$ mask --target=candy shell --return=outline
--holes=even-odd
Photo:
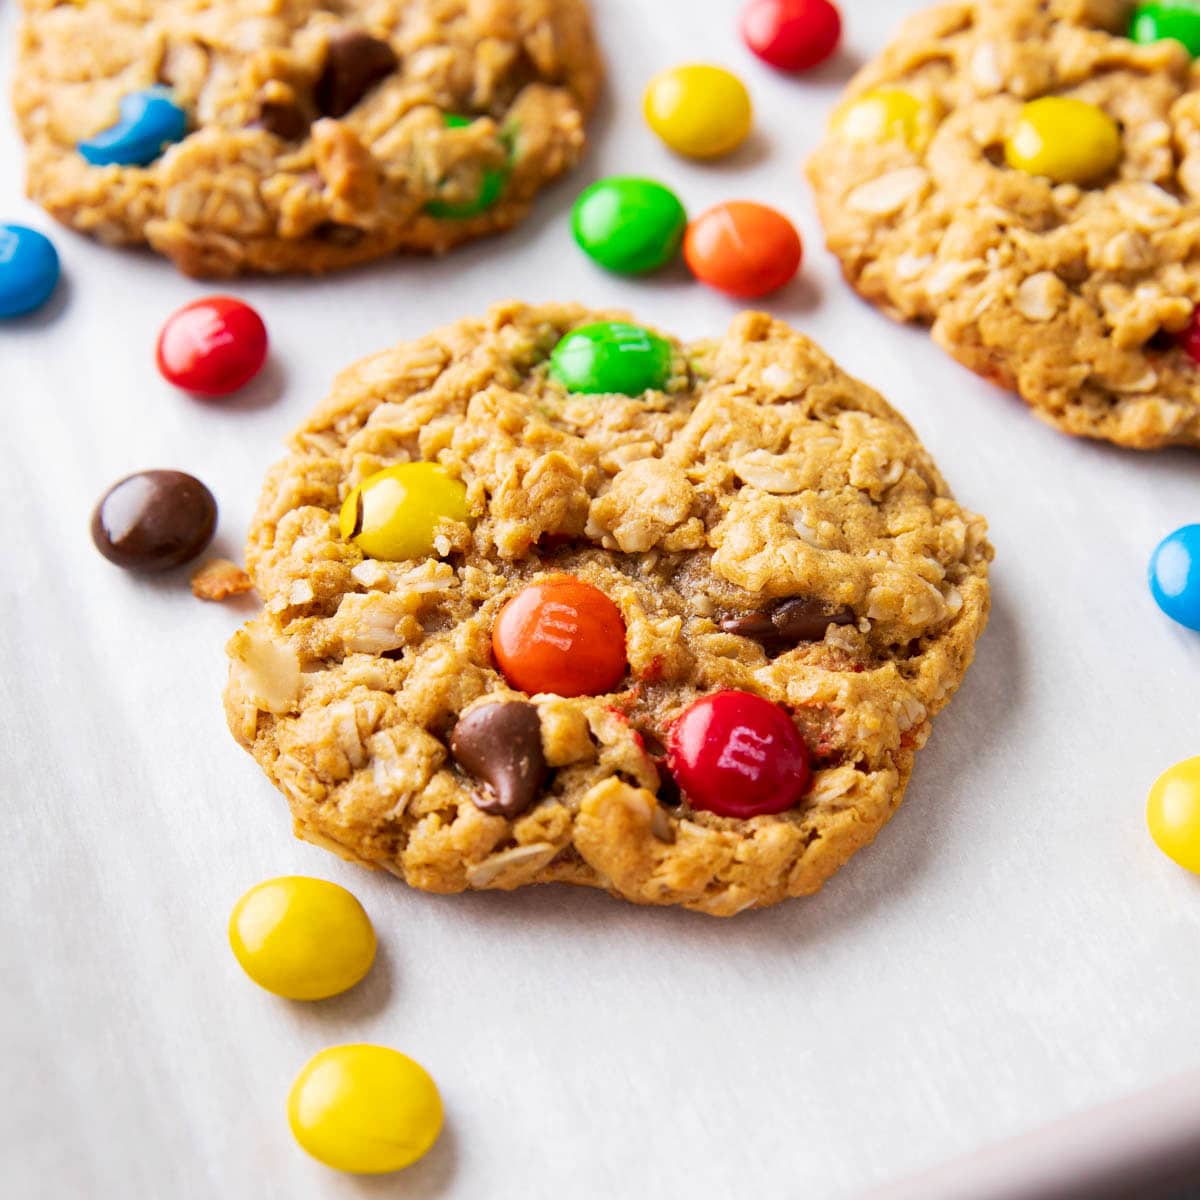
[[[94,165],[146,166],[158,158],[166,146],[181,141],[187,132],[187,115],[172,99],[170,89],[157,86],[126,94],[119,103],[119,119],[115,124],[78,144],[78,150],[87,161]]]
[[[32,312],[46,303],[54,291],[60,276],[60,264],[58,255],[51,241],[38,231],[18,224],[2,224],[0,228],[0,318],[16,317]]]

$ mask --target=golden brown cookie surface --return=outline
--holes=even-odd
[[[1200,298],[1200,79],[1183,47],[1172,40],[1141,46],[1124,37],[1134,5],[1120,0],[954,0],[912,17],[881,56],[859,73],[808,169],[830,245],[856,289],[895,317],[927,324],[937,342],[974,371],[1019,391],[1040,417],[1068,432],[1138,448],[1200,444],[1200,368],[1178,343]],[[1120,160],[1095,181],[1062,182],[1010,166],[1005,152],[1027,102],[1050,96],[1072,98],[1097,106],[1120,126]],[[907,96],[915,107],[881,136],[871,136],[871,123],[844,119],[854,103],[881,91]]]
[[[438,892],[559,881],[599,886],[640,904],[680,904],[719,916],[813,892],[884,824],[898,804],[931,720],[961,682],[987,618],[989,547],[983,520],[959,507],[911,429],[878,395],[844,374],[809,340],[762,314],[741,315],[722,339],[672,347],[666,388],[635,396],[572,394],[547,371],[550,352],[570,330],[611,316],[577,307],[507,305],[366,359],[340,375],[329,398],[291,439],[289,456],[269,473],[247,548],[247,563],[265,610],[230,642],[229,727],[288,798],[299,836]],[[813,782],[797,805],[780,814],[738,820],[700,809],[678,794],[660,767],[672,723],[690,703],[725,688],[749,692],[783,706],[813,755]],[[625,627],[626,670],[610,693],[571,697],[519,692],[496,666],[491,641],[498,614],[525,587],[568,575],[598,589],[615,604]],[[465,484],[470,522],[447,520],[437,530],[433,557],[388,562],[368,557],[339,530],[339,511],[353,488],[382,469],[411,460],[435,462]]]
[[[61,221],[113,244],[148,243],[190,275],[229,276],[245,271],[324,272],[403,251],[437,251],[510,226],[523,217],[540,187],[574,163],[584,147],[583,123],[599,87],[601,68],[584,0],[270,0],[25,0],[13,99],[28,152],[28,192]],[[165,87],[187,116],[188,135],[147,166],[90,165],[76,146],[114,124],[122,97],[155,86]]]

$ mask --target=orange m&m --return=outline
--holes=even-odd
[[[527,586],[503,607],[492,631],[493,656],[510,685],[529,694],[551,693],[566,697],[603,694],[613,690],[626,672],[625,624],[618,608],[605,593],[575,577],[563,575]]]
[[[787,218],[768,206],[746,201],[733,201],[717,205],[703,213],[688,226],[684,241],[684,256],[689,269],[700,281],[729,295],[741,298],[759,297],[784,286],[797,273],[802,257],[802,242],[795,228]]]

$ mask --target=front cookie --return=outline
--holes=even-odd
[[[1139,44],[1127,36],[1136,5],[1115,0],[954,0],[911,18],[888,49],[856,77],[809,169],[829,243],[855,288],[896,317],[931,325],[934,339],[969,368],[1020,393],[1040,417],[1070,433],[1139,448],[1200,444],[1200,344],[1195,307],[1200,298],[1200,93],[1189,54],[1176,39]],[[1144,41],[1155,31],[1133,30]]]
[[[232,639],[226,706],[231,730],[288,798],[299,836],[440,893],[556,881],[598,886],[641,904],[676,904],[721,916],[813,892],[881,827],[898,805],[932,718],[959,685],[987,617],[989,548],[983,520],[960,508],[909,427],[880,397],[843,373],[807,339],[763,314],[743,314],[724,338],[685,346],[609,313],[511,304],[372,357],[349,369],[268,477],[246,554],[265,611]]]
[[[13,99],[28,153],[28,193],[64,223],[114,244],[148,243],[190,275],[229,276],[244,271],[325,272],[402,251],[436,251],[511,226],[524,215],[540,187],[575,162],[584,145],[583,122],[595,98],[602,73],[585,0],[352,0],[336,5],[290,0],[267,5],[240,0],[89,0],[83,3],[25,0]]]

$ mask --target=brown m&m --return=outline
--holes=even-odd
[[[118,482],[103,496],[93,512],[91,530],[94,543],[104,557],[124,569],[148,572],[165,570],[186,563],[201,553],[214,535],[217,516],[217,503],[208,488],[193,476],[175,470],[153,470],[135,473]]]

